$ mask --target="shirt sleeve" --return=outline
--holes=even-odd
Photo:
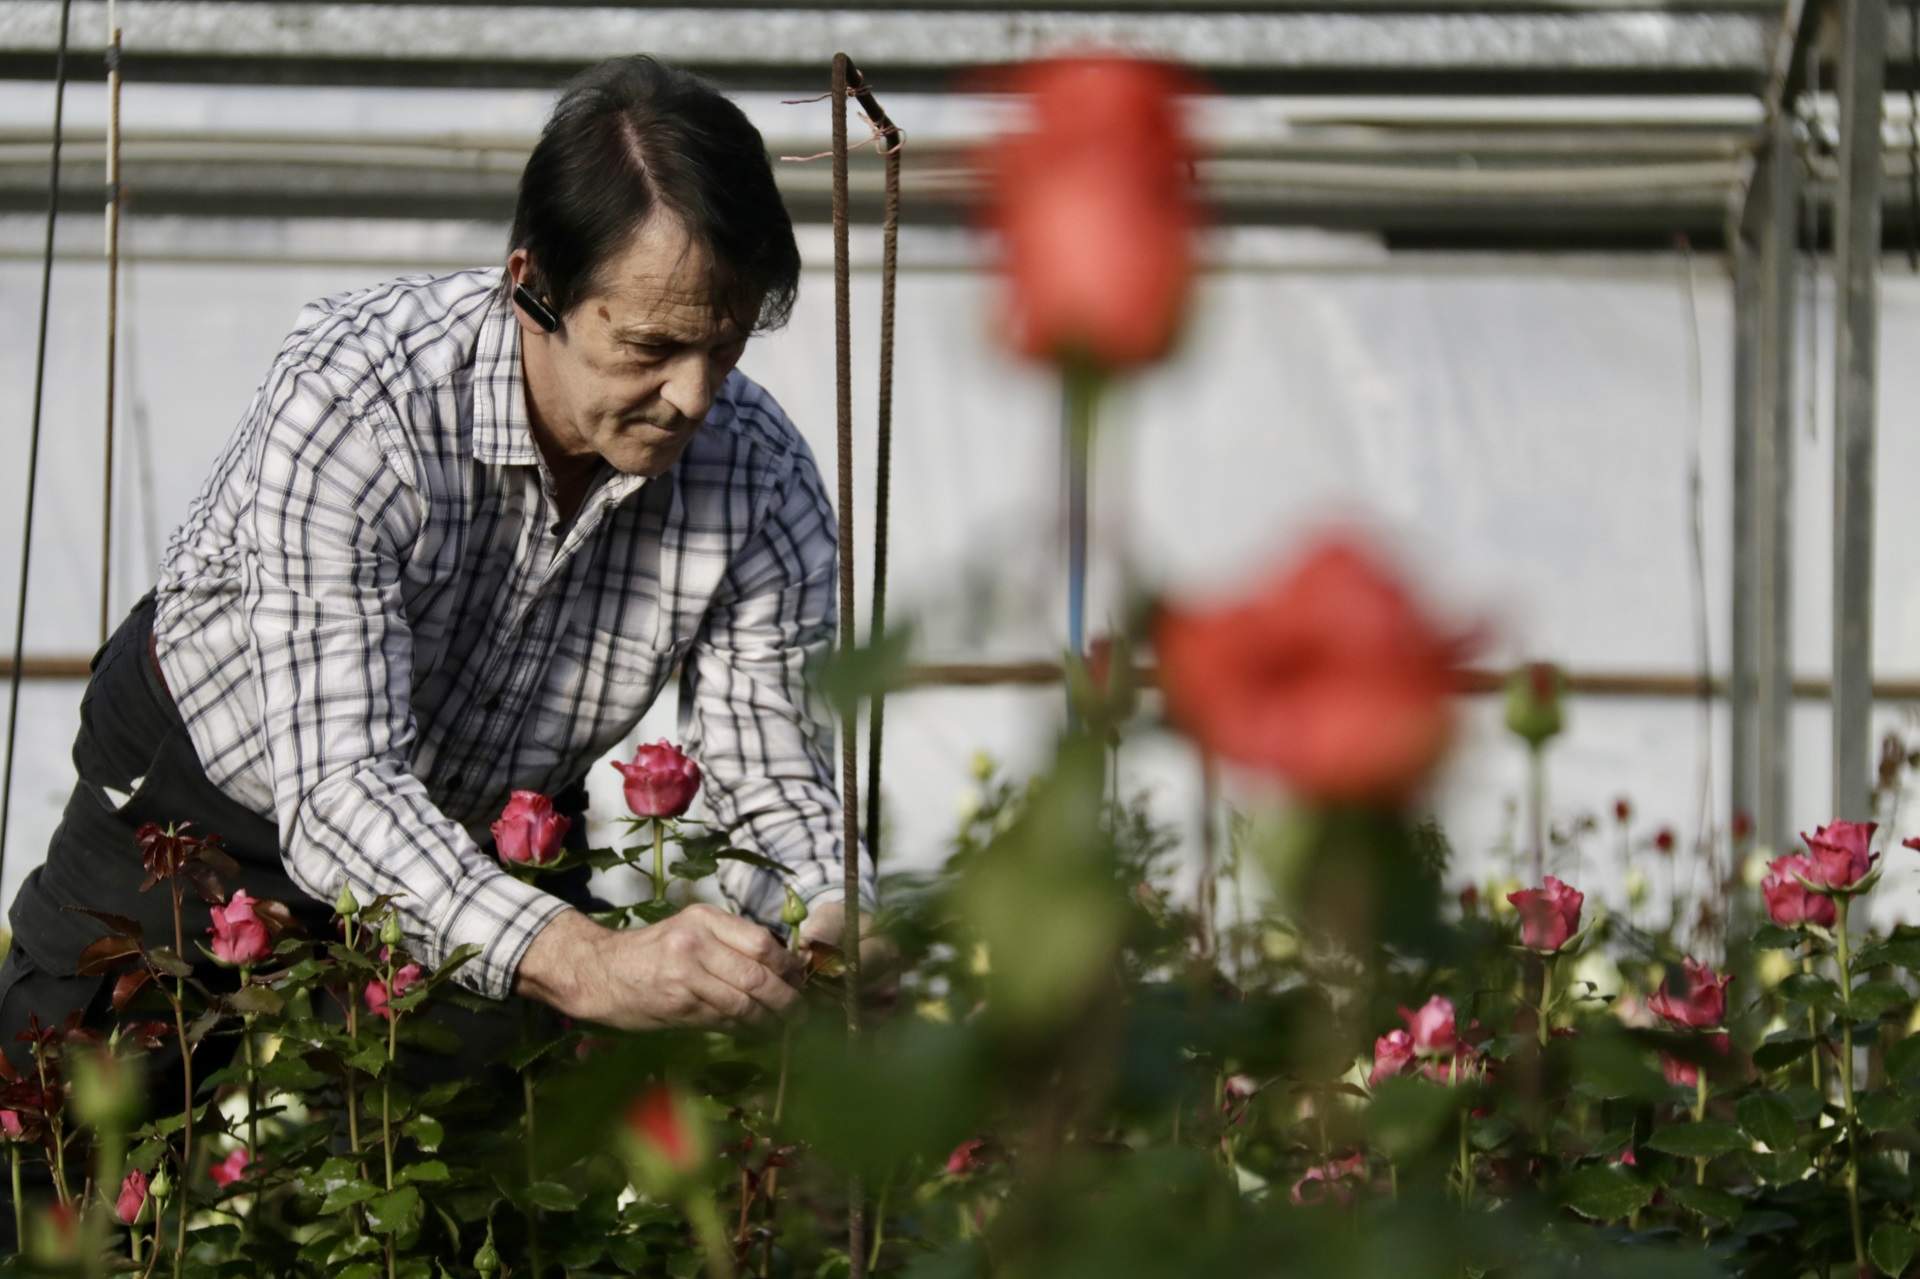
[[[520,959],[532,937],[567,904],[507,874],[434,804],[409,765],[417,731],[410,705],[412,643],[400,593],[404,553],[418,532],[425,501],[411,487],[411,461],[399,448],[384,449],[385,408],[357,411],[315,368],[284,367],[260,401],[252,506],[246,517],[254,548],[243,573],[243,601],[284,864],[294,882],[313,897],[331,902],[344,882],[362,899],[393,894],[408,947],[420,962],[435,967],[463,943],[482,947],[455,978],[470,989],[497,999],[508,995]]]
[[[843,816],[833,763],[834,733],[825,708],[808,681],[808,666],[829,648],[836,623],[837,538],[833,514],[811,454],[798,442],[789,470],[770,503],[770,510],[730,565],[685,662],[682,690],[683,736],[706,772],[706,801],[735,844],[780,862],[792,871],[786,877],[740,862],[725,862],[718,881],[725,896],[742,912],[767,924],[777,923],[788,885],[806,902],[844,899]],[[861,907],[874,910],[877,898],[871,861],[863,846],[860,853]]]

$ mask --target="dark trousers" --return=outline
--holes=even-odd
[[[310,899],[286,876],[274,823],[236,803],[207,779],[152,653],[153,597],[148,595],[94,656],[72,754],[78,778],[42,864],[27,876],[9,912],[13,940],[0,969],[0,1046],[24,1075],[35,1067],[20,1034],[35,1017],[41,1025],[58,1025],[76,1013],[84,1026],[105,1031],[117,1020],[110,1003],[114,974],[79,975],[81,953],[108,930],[76,906],[127,916],[139,922],[148,945],[174,945],[173,906],[166,883],[140,892],[145,875],[134,833],[145,823],[191,823],[195,834],[220,836],[241,873],[223,889],[284,902],[310,936],[332,936],[331,905]],[[443,1001],[429,1003],[425,1015],[454,1029],[464,1047],[459,1063],[418,1063],[418,1077],[442,1076],[498,1060],[522,1030],[517,1000],[480,1013]],[[216,992],[236,989],[235,975],[206,960],[197,947],[211,928],[210,908],[187,886],[182,909],[183,957],[196,965],[196,977]],[[177,1045],[171,1040],[147,1060],[149,1116],[178,1110],[183,1084]],[[232,1055],[234,1039],[209,1035],[194,1051],[195,1078],[203,1078]],[[587,909],[603,906],[588,895],[583,873],[542,880],[542,886]],[[0,1210],[0,1256],[12,1250],[13,1215]],[[584,808],[584,787],[556,800],[563,807]],[[576,820],[572,834],[584,840],[585,822]],[[0,1203],[8,1203],[4,1178],[0,1178]]]

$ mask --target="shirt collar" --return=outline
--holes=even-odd
[[[475,347],[472,454],[480,462],[507,465],[538,465],[539,457],[531,432],[521,360],[520,333],[509,297],[498,289],[480,326]]]

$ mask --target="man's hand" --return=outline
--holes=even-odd
[[[802,957],[790,953],[761,925],[704,904],[694,904],[658,924],[632,930],[608,930],[573,909],[557,917],[536,936],[521,960],[515,992],[541,999],[569,1016],[621,1029],[644,1030],[672,1027],[726,1028],[758,1023],[790,1011],[799,997],[795,984],[804,968]]]
[[[871,991],[880,991],[890,987],[898,961],[897,950],[889,939],[877,931],[873,916],[863,911],[860,917],[860,964],[863,985]],[[842,947],[845,918],[844,901],[835,900],[813,904],[799,930],[802,941],[821,941],[838,948]]]

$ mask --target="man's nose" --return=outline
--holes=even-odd
[[[709,360],[705,353],[689,351],[682,354],[673,361],[668,371],[668,378],[660,393],[684,419],[694,422],[703,421],[712,406],[714,395]]]

